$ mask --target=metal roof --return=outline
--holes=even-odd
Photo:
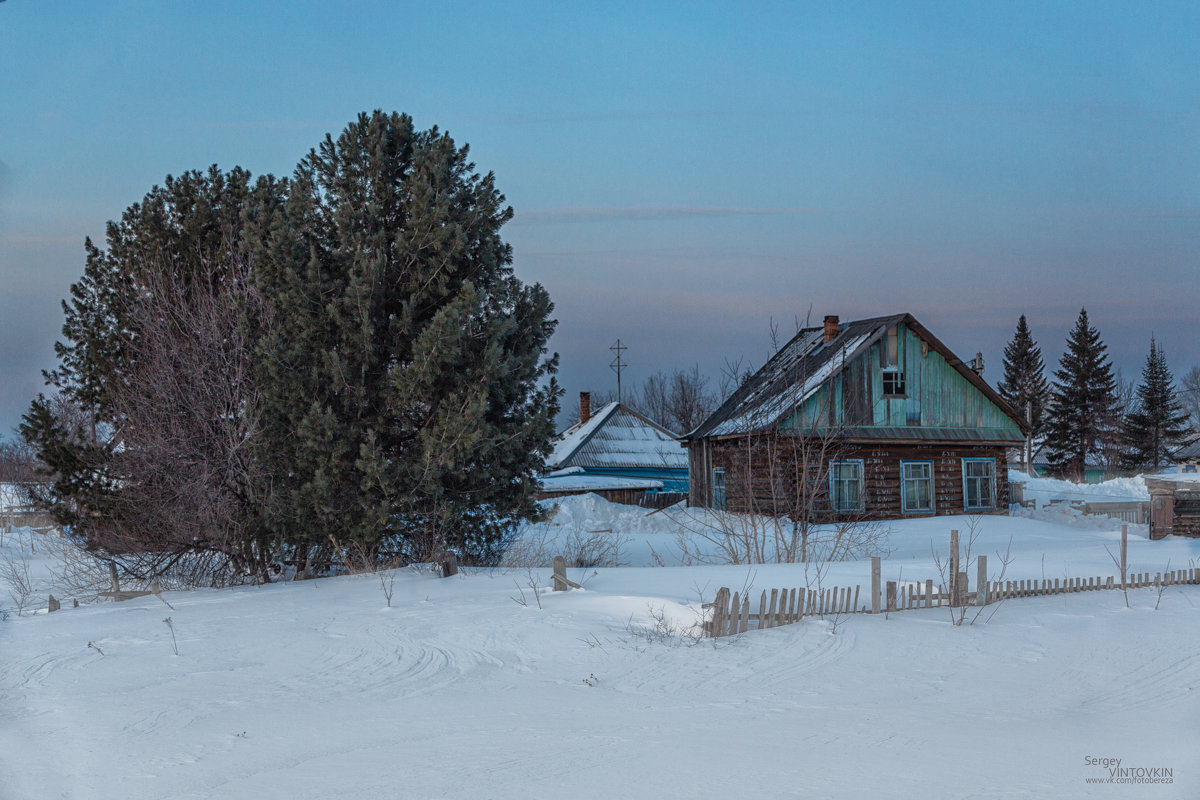
[[[957,371],[1020,426],[1024,426],[1012,407],[985,381],[957,357],[909,313],[839,323],[838,334],[828,343],[824,342],[823,327],[802,329],[695,430],[683,437],[685,441],[715,436],[733,435],[767,430],[776,426],[791,412],[894,326],[902,322],[937,352]],[[909,439],[938,438],[915,433],[919,427],[903,428]],[[1013,442],[1011,435],[1006,434],[995,441]],[[886,435],[867,436],[864,432],[861,438],[893,438]],[[976,434],[959,440],[977,440]]]
[[[687,454],[676,435],[660,425],[618,403],[611,403],[601,409],[586,422],[576,424],[562,433],[546,463],[547,469],[555,470],[573,466],[588,468],[627,469],[687,469]]]
[[[990,443],[1009,445],[1024,444],[1024,438],[1014,437],[1010,431],[1002,428],[894,426],[872,427],[848,427],[839,431],[839,435],[848,441],[870,440],[948,441],[959,442]]]
[[[1200,458],[1200,438],[1190,444],[1178,449],[1172,458],[1176,461],[1185,461]]]

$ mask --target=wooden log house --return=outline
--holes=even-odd
[[[1023,427],[1015,410],[970,366],[964,363],[909,313],[842,323],[834,316],[827,316],[822,327],[803,329],[700,426],[683,438],[689,456],[689,503],[696,506],[827,520],[1006,512],[1008,506],[1007,451],[1024,443]]]

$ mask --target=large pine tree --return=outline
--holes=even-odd
[[[1188,423],[1189,416],[1176,396],[1173,377],[1169,370],[1163,350],[1152,337],[1149,352],[1142,373],[1142,380],[1136,391],[1137,407],[1126,415],[1123,434],[1128,450],[1127,467],[1131,469],[1157,469],[1170,463],[1172,454],[1180,447],[1190,442],[1192,438]]]
[[[550,298],[540,285],[525,286],[512,274],[512,252],[498,232],[512,214],[490,175],[481,176],[449,137],[435,130],[416,131],[407,115],[362,115],[335,141],[330,137],[301,162],[291,181],[252,180],[244,170],[193,172],[169,179],[109,226],[105,250],[88,244],[87,268],[67,304],[58,368],[46,376],[59,395],[35,401],[21,430],[56,476],[44,504],[109,556],[152,552],[164,556],[143,575],[188,552],[218,553],[217,562],[263,578],[278,559],[330,556],[430,558],[451,550],[470,559],[492,559],[514,520],[535,515],[536,472],[547,454],[560,394],[546,347],[554,328]]]
[[[436,129],[417,131],[408,115],[363,113],[335,140],[330,136],[297,166],[286,202],[265,225],[256,254],[257,284],[275,309],[261,333],[257,359],[264,398],[263,435],[258,444],[264,459],[275,459],[271,523],[304,558],[332,542],[414,559],[437,558],[449,548],[471,559],[493,558],[499,537],[514,519],[534,515],[535,472],[547,454],[560,392],[552,377],[557,361],[545,355],[554,326],[550,299],[541,285],[525,286],[511,273],[512,252],[498,231],[513,216],[490,175],[479,176],[462,148]]]
[[[1040,349],[1031,335],[1024,313],[1019,319],[1013,339],[1006,345],[1003,356],[1004,377],[997,386],[1000,395],[1011,404],[1026,424],[1026,442],[1023,455],[1025,469],[1030,470],[1033,440],[1043,431],[1045,406],[1049,398],[1049,387],[1044,375],[1044,364]]]
[[[1054,372],[1055,381],[1047,416],[1047,443],[1051,471],[1073,480],[1082,480],[1090,456],[1103,453],[1113,435],[1112,422],[1117,404],[1115,383],[1104,345],[1097,329],[1089,325],[1086,309],[1082,309],[1069,336],[1066,350],[1060,360],[1060,368]]]

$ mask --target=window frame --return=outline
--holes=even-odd
[[[898,325],[892,325],[888,330],[881,344],[881,396],[885,398],[902,398],[907,396],[904,366],[905,362],[905,356],[904,337]],[[888,389],[889,376],[892,384],[891,392]]]
[[[726,469],[723,467],[712,467],[710,476],[711,480],[710,491],[710,507],[714,510],[724,511],[726,508],[727,498]],[[720,477],[719,492],[718,491],[718,476]]]
[[[933,461],[928,459],[900,460],[900,485],[901,513],[906,514],[936,514],[936,481]],[[907,473],[908,468],[922,464],[928,468],[928,477],[916,480],[928,480],[928,508],[908,508],[906,484],[910,479]]]
[[[899,368],[893,368],[890,367],[881,369],[881,386],[882,396],[886,398],[901,398],[906,397],[906,386],[904,374]],[[888,390],[888,380],[889,376],[893,376],[893,386],[891,391]]]
[[[965,511],[991,511],[996,509],[996,479],[997,467],[995,458],[981,457],[963,457],[962,462],[963,492],[963,506]],[[969,489],[970,481],[977,481],[984,478],[977,476],[968,476],[967,469],[970,463],[985,463],[991,466],[990,474],[987,478],[989,482],[990,505],[970,505]]]
[[[864,486],[865,480],[865,459],[834,459],[829,461],[829,492],[831,507],[834,512],[861,512],[865,510]],[[852,465],[857,468],[857,476],[854,480],[858,483],[857,500],[857,505],[844,507],[838,504],[838,493],[836,489],[837,483],[846,480],[835,476],[835,466]]]

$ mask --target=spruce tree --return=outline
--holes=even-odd
[[[1060,368],[1054,372],[1055,381],[1047,416],[1047,443],[1051,471],[1073,480],[1083,480],[1089,456],[1103,452],[1108,443],[1112,418],[1117,404],[1114,381],[1104,345],[1096,328],[1089,325],[1086,309],[1082,309],[1069,336],[1066,350],[1060,360]]]
[[[560,392],[553,379],[557,357],[546,358],[546,345],[555,325],[550,299],[541,285],[525,286],[512,274],[512,252],[498,231],[512,216],[490,173],[480,177],[463,148],[435,128],[418,132],[407,115],[377,113],[360,115],[336,140],[329,136],[297,166],[286,202],[263,224],[255,257],[257,286],[276,308],[260,333],[256,361],[265,402],[260,457],[275,461],[270,523],[304,560],[329,544],[414,559],[439,558],[448,548],[477,561],[494,557],[501,535],[515,519],[534,516],[535,473],[547,454]]]
[[[1170,463],[1172,454],[1180,447],[1191,442],[1192,436],[1188,423],[1189,416],[1176,396],[1173,378],[1169,370],[1163,350],[1152,337],[1148,356],[1142,372],[1142,380],[1136,391],[1138,407],[1126,415],[1124,423],[1124,439],[1128,449],[1127,467],[1134,470],[1147,469],[1156,470]]]
[[[1004,377],[996,387],[1001,396],[1012,405],[1026,425],[1026,442],[1023,455],[1025,470],[1031,470],[1032,442],[1043,431],[1045,406],[1049,396],[1049,387],[1044,375],[1044,364],[1041,353],[1027,326],[1026,317],[1022,314],[1019,319],[1013,339],[1006,345],[1003,356]]]

